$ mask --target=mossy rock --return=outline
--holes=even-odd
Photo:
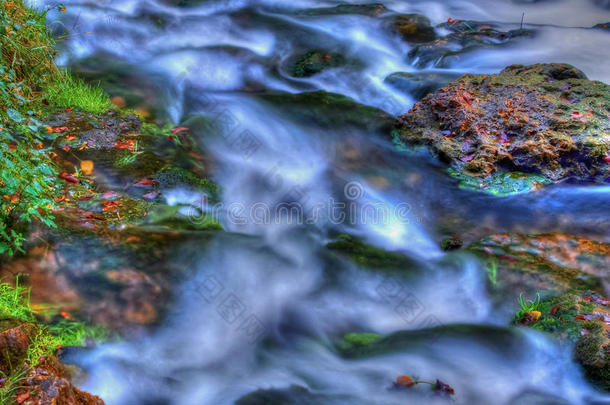
[[[487,178],[497,173],[514,172],[541,175],[550,181],[533,181],[538,184],[567,180],[584,183],[607,183],[610,178],[610,85],[588,80],[582,72],[572,66],[563,64],[539,64],[530,66],[513,65],[494,75],[464,75],[458,80],[419,101],[408,113],[401,116],[397,122],[398,137],[407,145],[426,145],[460,174],[483,179],[491,185],[504,182],[512,177]],[[528,180],[519,189],[527,188]]]
[[[349,333],[343,336],[343,340],[338,344],[339,351],[346,353],[371,344],[383,338],[383,336],[375,333]]]
[[[289,116],[306,124],[314,124],[326,128],[343,128],[347,126],[360,128],[368,131],[385,132],[391,129],[394,121],[393,117],[387,113],[379,109],[361,104],[343,95],[321,91],[294,94],[284,93],[267,94],[260,97],[265,101],[277,108],[286,112]]]
[[[422,15],[416,14],[406,14],[402,15],[390,16],[392,29],[400,35],[405,42],[412,43],[425,43],[433,41],[437,38],[437,36],[433,26],[428,18]]]
[[[360,238],[345,234],[341,234],[334,241],[327,243],[326,247],[334,251],[344,254],[353,262],[360,266],[386,270],[392,270],[401,272],[413,269],[416,265],[415,261],[400,253],[387,251],[381,248],[363,242]]]
[[[161,189],[167,189],[184,188],[203,191],[207,194],[211,201],[217,201],[218,195],[218,188],[215,183],[207,179],[199,177],[195,174],[189,171],[179,167],[171,165],[166,165],[153,176]]]
[[[301,78],[309,77],[319,73],[326,69],[340,67],[346,64],[346,58],[341,54],[329,52],[321,50],[315,50],[307,52],[303,55],[297,56],[292,70],[292,74],[294,77]]]
[[[368,4],[340,4],[334,7],[327,7],[301,10],[297,12],[298,15],[315,16],[324,16],[347,15],[362,15],[372,17],[376,17],[388,11],[388,10],[382,3],[372,3]]]
[[[540,314],[540,319],[527,323],[529,328],[553,334],[560,339],[574,344],[574,359],[583,367],[586,377],[598,387],[605,391],[610,391],[610,340],[608,336],[610,328],[605,322],[610,313],[608,306],[609,302],[592,292],[579,292],[566,294],[544,300],[535,308]],[[519,313],[515,318],[515,324],[523,323]]]
[[[450,325],[442,325],[424,329],[400,331],[378,338],[357,339],[358,345],[347,345],[342,341],[336,347],[341,356],[348,358],[362,358],[385,355],[390,353],[405,352],[420,352],[428,350],[433,346],[438,344],[439,339],[465,339],[469,341],[475,341],[491,350],[506,353],[514,350],[515,355],[520,354],[525,346],[525,337],[519,334],[517,330],[493,326],[482,325],[452,324]]]
[[[447,170],[450,176],[455,178],[459,181],[458,186],[462,189],[476,191],[501,197],[525,193],[539,189],[544,185],[550,184],[551,180],[542,175],[538,174],[516,172],[498,172],[483,178],[467,175],[451,168]]]
[[[537,235],[499,234],[488,236],[470,245],[467,249],[476,254],[484,261],[497,267],[497,283],[496,290],[500,292],[521,291],[532,293],[538,291],[559,294],[572,290],[601,290],[602,279],[606,277],[602,269],[610,267],[610,244],[572,235],[554,233]]]
[[[150,209],[146,218],[142,223],[148,225],[166,227],[172,230],[195,231],[211,231],[223,229],[219,222],[212,216],[207,214],[203,214],[197,210],[192,209],[194,215],[190,216],[184,215],[179,211],[183,208],[190,208],[179,205],[172,206],[157,204]]]

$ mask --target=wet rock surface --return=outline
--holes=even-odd
[[[507,29],[501,25],[474,21],[450,20],[438,25],[435,30],[440,33],[436,38],[430,35],[427,41],[422,41],[409,51],[408,58],[414,65],[421,68],[433,66],[441,68],[448,67],[454,62],[458,61],[463,53],[486,48],[495,47],[504,45],[517,38],[532,36],[535,32],[524,29]]]
[[[608,276],[605,269],[610,268],[610,245],[604,242],[576,236],[557,233],[536,235],[502,234],[488,236],[469,246],[468,250],[477,253],[491,266],[496,266],[497,281],[499,290],[528,292],[532,294],[538,291],[561,293],[575,289],[579,290],[592,289],[600,291],[608,288]]]
[[[553,181],[570,180],[584,182],[607,182],[610,174],[610,114],[610,86],[600,82],[587,80],[583,73],[572,66],[559,64],[529,66],[513,65],[495,75],[466,75],[444,88],[416,103],[412,110],[399,118],[397,136],[408,144],[426,144],[443,159],[451,163],[456,170],[467,175],[483,178],[501,171],[517,171],[540,174]]]

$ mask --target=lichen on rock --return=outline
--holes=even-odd
[[[484,178],[495,173],[517,171],[542,175],[554,182],[568,179],[581,182],[607,182],[610,175],[610,86],[600,82],[587,80],[585,74],[568,64],[539,64],[530,66],[513,65],[494,75],[467,75],[421,100],[407,113],[399,117],[396,134],[404,143],[427,145],[443,159],[451,163],[455,170],[469,176]]]

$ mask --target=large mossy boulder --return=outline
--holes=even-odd
[[[610,301],[594,293],[588,292],[581,292],[577,293],[566,293],[540,302],[533,310],[537,313],[535,321],[527,314],[518,313],[514,320],[517,325],[524,325],[536,330],[551,333],[562,341],[566,341],[574,345],[573,357],[583,368],[586,377],[597,386],[606,391],[610,391],[610,327],[607,323],[610,319]]]
[[[472,177],[485,178],[499,172],[519,172],[539,174],[554,182],[569,179],[581,182],[608,182],[610,173],[610,86],[600,82],[587,80],[585,74],[568,64],[538,64],[530,66],[514,65],[495,75],[467,75],[421,100],[407,113],[399,117],[396,134],[404,143],[427,145],[458,172]]]

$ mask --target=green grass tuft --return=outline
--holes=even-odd
[[[100,87],[90,85],[77,78],[75,78],[69,74],[63,74],[61,78],[49,84],[44,94],[50,105],[65,107],[71,107],[79,110],[96,114],[102,113],[110,109],[112,106],[108,97]]]

